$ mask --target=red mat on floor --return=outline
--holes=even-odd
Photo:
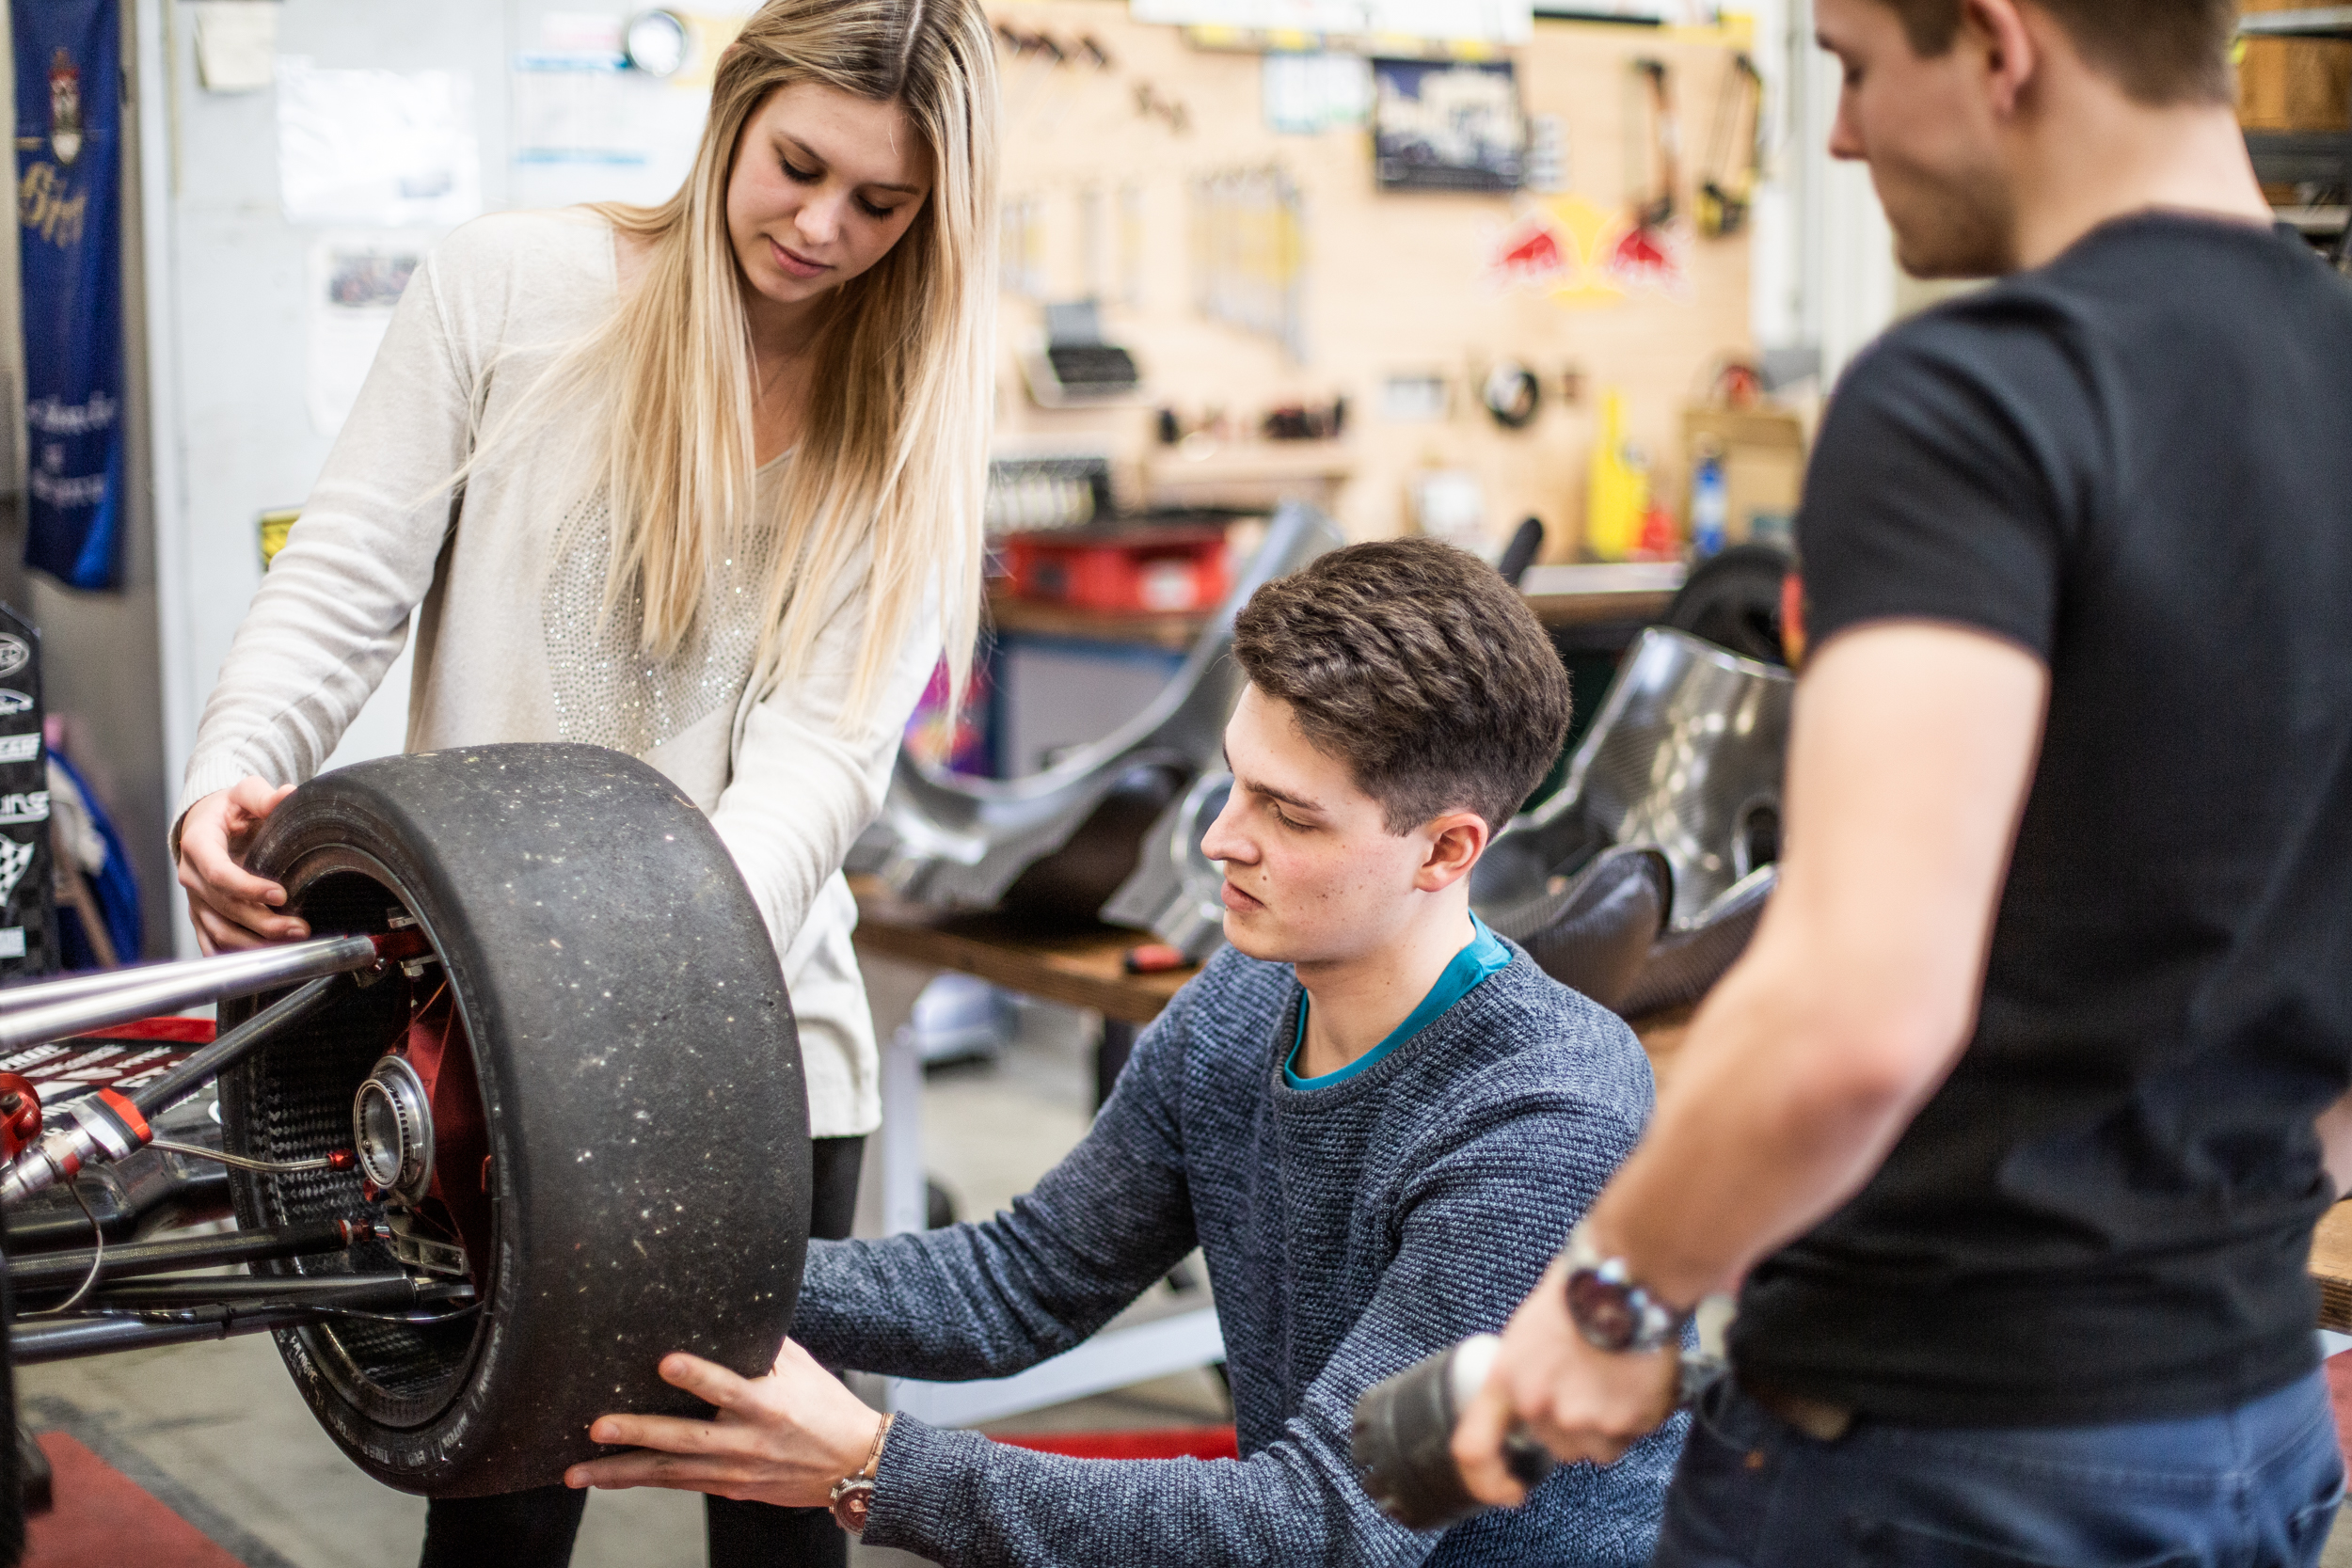
[[[40,1434],[38,1442],[54,1468],[54,1509],[28,1521],[28,1546],[23,1568],[242,1568],[237,1560],[77,1441],[60,1433]]]
[[[1223,1426],[1105,1432],[1049,1433],[995,1436],[995,1441],[1030,1449],[1089,1459],[1169,1459],[1173,1458],[1229,1459],[1238,1458],[1234,1427]]]

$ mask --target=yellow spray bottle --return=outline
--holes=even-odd
[[[1625,561],[1639,543],[1643,519],[1648,505],[1648,477],[1645,469],[1629,461],[1624,433],[1623,396],[1612,389],[1603,398],[1598,436],[1591,466],[1585,544],[1591,554],[1603,561]]]

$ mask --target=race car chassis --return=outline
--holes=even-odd
[[[0,1073],[0,1212],[15,1211],[50,1186],[67,1185],[90,1219],[90,1246],[8,1258],[8,1359],[22,1365],[289,1328],[342,1315],[431,1323],[469,1309],[474,1289],[468,1280],[408,1271],[253,1276],[192,1273],[250,1262],[337,1253],[391,1234],[381,1215],[303,1221],[279,1227],[112,1244],[72,1180],[158,1145],[154,1121],[350,988],[372,986],[395,968],[417,969],[433,961],[423,933],[412,926],[380,934],[329,937],[292,944],[38,983],[0,991],[0,1052],[63,1039],[208,1003],[280,991],[285,993],[156,1077],[127,1090],[105,1088],[45,1109],[28,1080]],[[242,1157],[164,1140],[159,1146],[198,1158],[252,1165]],[[332,1151],[318,1162],[343,1170],[363,1163],[358,1149]]]

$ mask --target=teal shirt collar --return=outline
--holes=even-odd
[[[1374,1049],[1339,1070],[1311,1079],[1302,1078],[1292,1069],[1303,1046],[1308,1019],[1309,999],[1302,990],[1298,1005],[1293,1050],[1283,1065],[1283,1080],[1293,1089],[1310,1091],[1337,1085],[1370,1069],[1396,1048],[1429,1026],[1485,980],[1509,966],[1513,956],[1502,941],[1473,913],[1474,937],[1457,953],[1416,1008]]]

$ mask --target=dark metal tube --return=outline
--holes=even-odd
[[[197,1052],[161,1077],[133,1092],[130,1099],[142,1116],[151,1117],[210,1081],[281,1030],[294,1026],[319,1009],[342,987],[348,984],[342,974],[312,980]]]
[[[320,1221],[266,1232],[235,1232],[173,1241],[160,1241],[105,1247],[100,1272],[102,1281],[170,1273],[183,1270],[345,1250],[363,1233],[363,1227],[349,1221]],[[93,1253],[87,1248],[8,1259],[7,1270],[8,1288],[14,1293],[76,1287],[90,1272]]]
[[[314,1308],[395,1312],[431,1307],[457,1306],[472,1298],[471,1288],[462,1281],[421,1279],[402,1272],[347,1275],[254,1276],[199,1276],[104,1286],[87,1301],[86,1310],[148,1310],[249,1304],[298,1305]]]
[[[165,963],[0,990],[0,1051],[82,1033],[137,1019],[173,1013],[192,1006],[248,994],[373,965],[381,957],[376,940],[367,936],[342,936],[190,960]]]
[[[53,1321],[19,1320],[8,1330],[8,1353],[13,1365],[24,1366],[119,1351],[216,1339],[301,1325],[318,1319],[317,1309],[306,1307],[266,1307],[241,1312],[219,1308],[185,1314],[177,1321],[160,1322],[139,1318],[63,1318]]]

